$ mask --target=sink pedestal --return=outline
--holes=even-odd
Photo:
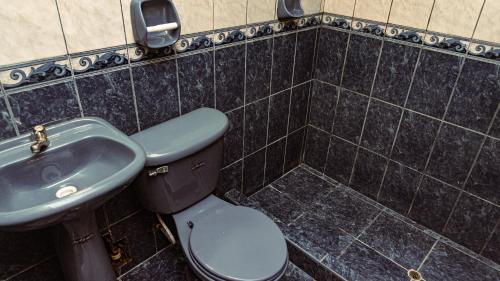
[[[116,277],[103,241],[99,232],[94,212],[83,214],[78,218],[69,221],[65,221],[54,227],[53,233],[55,242],[56,249],[63,272],[66,281],[88,281],[92,280],[107,281],[115,281]]]

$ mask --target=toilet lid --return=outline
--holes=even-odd
[[[239,281],[248,280],[258,281],[267,280],[281,273],[287,262],[288,257],[286,243],[281,231],[272,220],[257,210],[244,207],[232,207],[220,208],[202,215],[193,220],[193,226],[189,241],[191,255],[205,270],[225,280],[235,280]]]

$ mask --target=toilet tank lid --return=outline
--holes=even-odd
[[[201,108],[163,123],[154,126],[131,136],[133,140],[140,144],[146,153],[146,166],[157,166],[167,164],[197,152],[211,144],[224,135],[228,127],[228,119],[225,114],[217,110],[208,108]]]

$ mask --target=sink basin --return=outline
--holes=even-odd
[[[114,276],[104,245],[98,230],[93,211],[119,192],[136,177],[145,165],[145,153],[141,147],[107,122],[99,118],[81,118],[50,126],[45,130],[50,142],[48,148],[40,153],[33,154],[30,149],[32,141],[29,133],[0,142],[0,231],[24,231],[52,226],[57,240],[55,244],[63,267],[64,274],[67,280],[112,280]]]
[[[47,128],[50,146],[40,154],[32,154],[29,148],[31,142],[29,133],[0,143],[0,230],[26,230],[45,227],[75,217],[75,213],[94,210],[116,193],[134,178],[144,166],[145,158],[143,150],[126,136],[107,122],[98,118],[82,118],[58,124]],[[61,189],[72,187],[69,192],[57,194]]]

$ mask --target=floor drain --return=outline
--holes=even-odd
[[[408,277],[412,278],[411,279],[410,281],[425,281],[422,278],[421,274],[416,270],[412,269],[411,269],[407,271]]]
[[[70,195],[75,193],[78,191],[76,187],[74,186],[65,186],[67,187],[63,187],[56,192],[56,197],[59,198],[63,198]]]

